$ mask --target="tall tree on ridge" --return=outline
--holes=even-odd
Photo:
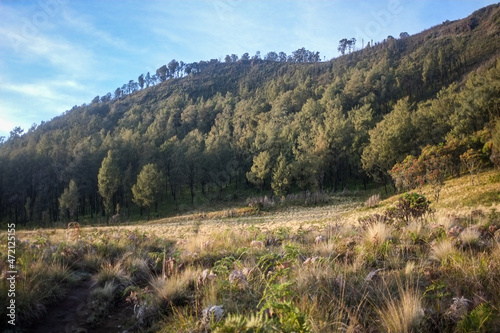
[[[138,78],[138,83],[141,90],[142,88],[143,90],[145,81],[144,78],[144,74],[141,74]]]

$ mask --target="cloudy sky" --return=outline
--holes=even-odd
[[[381,41],[389,35],[397,36],[403,31],[413,34],[445,21],[463,18],[480,8],[497,2],[489,0],[330,0],[315,1],[297,0],[184,0],[180,1],[94,0],[0,0],[0,136],[7,136],[15,126],[20,126],[27,131],[32,125],[49,120],[74,106],[89,102],[97,95],[101,96],[148,72],[155,73],[156,69],[174,59],[185,63],[223,57],[227,54],[254,54],[259,50],[263,56],[270,51],[290,53],[302,47],[320,53],[321,59],[328,60],[338,56],[337,48],[339,39],[356,37],[359,47],[370,40]]]

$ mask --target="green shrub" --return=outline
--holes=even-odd
[[[403,194],[400,198],[397,205],[395,213],[397,218],[407,223],[409,222],[411,218],[416,219],[420,219],[426,214],[431,213],[430,202],[425,196],[413,192]]]

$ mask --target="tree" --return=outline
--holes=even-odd
[[[101,100],[101,103],[105,103],[111,101],[112,97],[111,93],[108,92],[106,95],[102,96],[100,100]]]
[[[287,194],[291,185],[291,175],[289,165],[287,164],[286,157],[281,153],[280,153],[273,171],[271,186],[273,190],[275,195],[279,196],[283,196]]]
[[[261,59],[260,52],[261,51],[256,51],[256,54],[251,58],[253,61],[257,61]]]
[[[260,187],[262,194],[263,190],[263,187],[271,172],[271,157],[268,151],[263,151],[253,158],[253,164],[250,172],[247,172],[247,179],[252,183]]]
[[[179,62],[174,59],[172,59],[168,64],[168,69],[171,77],[174,77],[176,72],[178,72],[179,66]]]
[[[388,114],[377,124],[375,128],[369,131],[370,138],[370,142],[363,151],[362,160],[364,170],[371,174],[376,180],[382,180],[385,185],[387,180],[391,180],[387,172],[398,162],[403,160],[409,153],[415,155],[416,145],[414,141],[415,133],[410,110],[411,106],[408,101],[408,97],[397,102],[392,112]]]
[[[156,75],[157,77],[160,81],[161,82],[165,81],[167,78],[167,72],[168,70],[166,65],[164,65],[162,66],[156,70]]]
[[[109,218],[113,214],[114,204],[113,197],[117,191],[120,184],[120,173],[113,151],[109,150],[106,157],[103,160],[98,175],[98,189],[99,193],[103,198],[106,216]]]
[[[348,45],[349,53],[352,51],[355,51],[356,40],[357,42],[356,38],[352,37],[354,38],[352,38],[348,41]]]
[[[120,87],[116,88],[114,95],[115,93],[115,99],[117,99],[121,97],[122,95],[122,91]]]
[[[194,204],[195,188],[196,184],[200,177],[202,161],[203,161],[203,153],[205,149],[204,144],[204,140],[202,135],[198,129],[195,129],[187,134],[183,140],[181,145],[183,152],[184,161],[183,170],[187,182],[190,189],[191,199],[191,203]]]
[[[230,55],[226,55],[225,58],[225,62],[227,63],[231,63],[232,61],[231,56]]]
[[[482,161],[478,151],[472,149],[470,149],[460,156],[460,159],[464,165],[470,173],[471,177],[471,185],[474,185],[474,173],[476,173],[477,181],[477,185],[479,185],[479,172],[482,166]]]
[[[65,215],[71,220],[73,220],[77,214],[79,202],[79,197],[78,188],[75,181],[71,180],[67,189],[66,187],[59,199],[59,204],[61,215]]]
[[[390,172],[393,179],[396,187],[398,191],[410,191],[424,184],[426,172],[425,165],[422,160],[415,157],[409,154],[402,163],[396,163]]]
[[[138,84],[132,80],[129,80],[128,84],[127,85],[128,94],[130,94],[138,90],[137,89]]]
[[[144,166],[139,174],[137,178],[137,183],[132,187],[133,199],[134,203],[142,207],[147,208],[148,214],[148,221],[150,218],[150,209],[153,205],[157,204],[164,182],[164,178],[162,172],[158,170],[157,166],[151,163]]]
[[[244,53],[241,57],[242,62],[243,61],[247,61],[250,60],[250,57],[248,53]]]
[[[279,59],[279,57],[277,53],[272,51],[270,52],[269,52],[265,55],[264,60],[271,61],[278,61]]]
[[[492,132],[492,137],[491,141],[492,147],[492,152],[490,158],[491,162],[497,167],[500,168],[500,118],[496,118],[495,126]]]
[[[348,44],[348,40],[345,38],[344,38],[339,41],[338,51],[342,54],[340,55],[345,55],[345,52],[347,48]]]
[[[451,157],[443,146],[428,146],[423,149],[420,158],[425,166],[426,171],[425,178],[427,183],[430,184],[434,192],[434,200],[438,202],[441,191],[444,185],[444,181],[446,177],[447,171],[449,168]]]
[[[10,130],[10,134],[9,139],[21,137],[21,136],[24,132],[24,128],[23,130],[20,126],[16,126],[11,132]]]
[[[138,83],[140,87],[141,90],[142,88],[143,90],[145,81],[144,78],[144,74],[141,74],[138,78]]]

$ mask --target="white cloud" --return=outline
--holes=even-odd
[[[69,9],[65,9],[62,14],[65,26],[72,29],[76,31],[80,34],[85,34],[89,41],[96,41],[100,44],[111,46],[118,49],[128,51],[130,52],[132,50],[125,40],[98,28],[93,24],[92,25],[93,18],[80,13],[75,12]]]
[[[8,139],[9,133],[13,128],[17,126],[15,123],[6,118],[2,116],[0,116],[0,137],[2,136]],[[0,113],[4,114],[3,113],[2,107],[0,105]]]

